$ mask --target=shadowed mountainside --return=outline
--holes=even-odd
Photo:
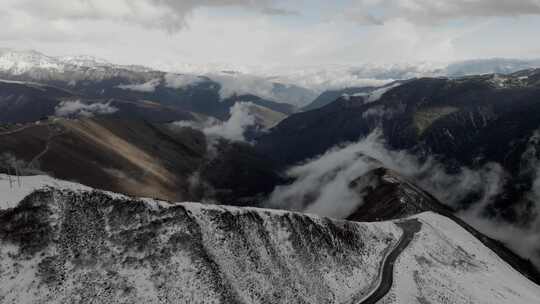
[[[170,128],[166,126],[133,119],[128,120],[107,118],[55,119],[36,124],[32,124],[0,134],[0,154],[7,158],[0,170],[17,169],[22,172],[39,170],[61,179],[76,181],[97,188],[136,196],[151,197],[176,201],[181,200],[219,200],[233,204],[271,190],[268,185],[274,185],[280,180],[271,161],[264,157],[255,153],[251,147],[245,144],[222,141],[223,153],[208,153],[208,144],[203,133],[190,128]],[[227,184],[229,192],[226,197],[213,190],[213,184],[219,190],[223,182],[236,184]],[[211,178],[198,180],[199,172],[212,171]],[[252,184],[261,176],[266,178],[267,184]],[[209,191],[201,191],[200,185],[209,184]],[[220,163],[219,168],[212,169],[215,163]],[[244,152],[240,153],[227,152],[236,150]],[[244,184],[254,186],[247,189]]]

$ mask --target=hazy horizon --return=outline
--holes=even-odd
[[[99,0],[77,1],[54,1],[4,0],[0,15],[5,27],[0,35],[0,44],[4,47],[36,50],[51,56],[78,55],[91,55],[119,64],[137,64],[153,67],[207,66],[280,68],[337,65],[352,66],[366,64],[404,64],[427,63],[442,64],[471,59],[500,58],[530,59],[540,57],[540,42],[536,37],[536,29],[540,28],[540,2],[533,0],[518,1],[484,0],[467,1],[381,0],[336,1],[328,4],[323,1],[223,0],[190,1],[124,0],[114,2]]]

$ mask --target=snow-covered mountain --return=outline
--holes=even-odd
[[[143,81],[151,79],[154,75],[141,72],[150,72],[152,69],[136,66],[123,66],[111,64],[104,60],[95,58],[90,56],[76,56],[56,57],[48,56],[36,51],[30,50],[22,51],[10,49],[0,49],[0,74],[1,78],[30,81],[57,82],[63,82],[74,84],[78,81],[100,81],[117,77],[128,79],[134,81]]]
[[[143,71],[148,71],[151,69],[140,66],[123,66],[113,64],[104,59],[86,55],[63,56],[57,57],[49,56],[33,50],[17,50],[4,48],[0,50],[0,70],[11,73],[15,75],[21,75],[32,71],[40,69],[59,72],[66,72],[70,70],[74,70],[81,67],[88,68],[102,69],[107,68],[118,68]]]
[[[204,74],[176,73],[169,73],[141,66],[131,65],[116,65],[91,56],[73,56],[53,57],[34,51],[21,51],[9,49],[0,49],[0,79],[41,82],[87,93],[106,91],[112,88],[124,89],[129,96],[129,91],[150,93],[155,91],[156,87],[163,86],[174,89],[180,89],[189,90],[202,85],[212,90],[216,90],[222,101],[239,96],[253,96],[272,101],[277,101],[297,105],[303,105],[308,103],[316,97],[316,92],[288,83],[280,83],[270,78],[239,73],[216,71]]]
[[[191,203],[171,203],[146,199],[134,199],[44,177],[23,178],[19,182],[14,176],[10,187],[7,176],[2,175],[0,181],[0,270],[0,298],[3,303],[63,303],[67,302],[142,303],[371,303],[376,295],[385,303],[536,303],[540,297],[540,288],[514,270],[469,233],[454,222],[440,215],[428,212],[403,220],[372,223],[347,222],[290,212],[248,208],[221,207]],[[16,206],[5,200],[21,200]],[[415,229],[406,226],[414,222]]]
[[[0,49],[0,78],[29,81],[47,82],[56,84],[63,83],[73,85],[84,81],[88,87],[92,82],[111,80],[116,81],[115,86],[123,85],[127,88],[154,88],[167,73],[187,75],[180,81],[172,81],[177,88],[180,82],[184,88],[201,81],[197,76],[203,76],[219,85],[219,95],[223,99],[236,95],[253,95],[264,99],[292,104],[298,107],[305,106],[312,102],[322,93],[328,90],[341,90],[347,88],[381,86],[393,81],[422,77],[457,77],[476,74],[499,73],[512,73],[523,69],[540,67],[540,60],[490,59],[462,61],[448,64],[424,62],[419,63],[338,65],[328,65],[304,67],[230,67],[225,71],[222,65],[200,67],[181,65],[161,66],[155,69],[136,65],[116,65],[105,60],[89,56],[72,56],[52,57],[32,50],[22,51],[10,49]],[[194,80],[186,82],[186,79]]]

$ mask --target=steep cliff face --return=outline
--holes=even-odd
[[[401,234],[401,230],[391,223],[363,224],[331,220],[293,213],[226,207],[214,207],[195,204],[174,204],[145,200],[132,200],[121,196],[89,191],[58,190],[50,188],[37,191],[26,197],[16,208],[0,211],[0,303],[250,303],[341,303],[360,298],[370,290],[376,282],[379,265],[385,253],[394,245]]]

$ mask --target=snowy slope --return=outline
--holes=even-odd
[[[381,262],[395,247],[404,232],[393,222],[361,223],[340,221],[284,211],[204,205],[193,203],[170,203],[146,199],[133,199],[42,176],[24,178],[19,190],[10,188],[5,175],[0,178],[0,195],[3,208],[14,206],[14,202],[27,195],[14,209],[0,210],[0,303],[319,303],[359,303],[377,287]],[[412,242],[400,255],[395,263],[393,288],[379,303],[539,303],[540,288],[519,274],[453,221],[432,212],[415,216],[423,225]]]
[[[54,70],[61,70],[63,65],[61,61],[55,58],[46,56],[36,51],[18,51],[7,49],[0,49],[0,71],[8,71],[16,75],[22,74],[32,69],[36,68]]]
[[[82,55],[57,57],[48,56],[36,51],[30,50],[25,51],[9,49],[0,49],[0,71],[8,71],[15,75],[20,75],[29,72],[34,69],[40,69],[58,72],[65,72],[71,69],[74,69],[82,67],[89,68],[102,68],[106,67],[111,68],[115,67],[129,69],[131,66],[118,66],[110,63],[105,60],[91,56]],[[135,66],[132,68],[141,68]]]
[[[38,52],[30,50],[24,51],[8,49],[0,49],[0,75],[17,80],[54,82],[59,81],[75,83],[82,80],[97,81],[119,77],[136,82],[144,82],[156,77],[160,73],[154,72],[149,68],[138,66],[133,66],[117,65],[109,63],[107,61],[89,56],[72,56],[56,57],[48,56]]]
[[[495,254],[464,229],[448,218],[434,213],[423,213],[416,217],[423,223],[422,228],[414,241],[399,257],[395,267],[395,283],[390,293],[380,302],[385,304],[392,303],[484,303],[488,304],[505,303],[535,304],[540,303],[540,287],[527,279],[508,265]]]
[[[277,303],[341,303],[361,298],[373,288],[382,257],[397,241],[402,232],[391,223],[361,224],[338,221],[281,211],[210,206],[193,203],[170,204],[149,200],[130,200],[99,192],[46,189],[32,193],[16,208],[0,212],[0,303]]]
[[[44,189],[48,187],[55,187],[64,189],[81,190],[91,190],[91,188],[78,184],[56,179],[45,175],[33,176],[23,176],[19,177],[13,176],[9,176],[5,174],[0,174],[0,210],[4,209],[13,208],[25,197],[34,191],[40,189]]]

